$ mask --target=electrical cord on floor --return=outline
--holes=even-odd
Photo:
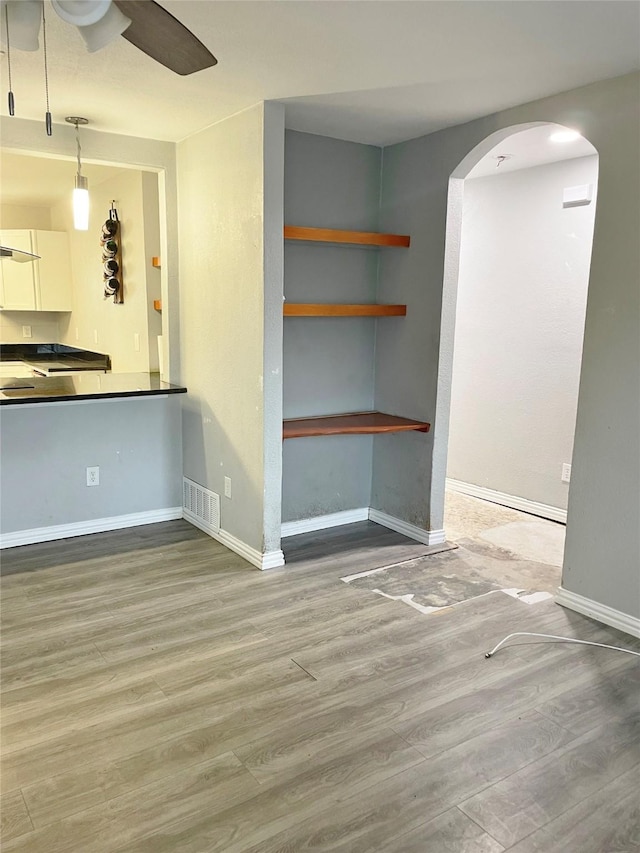
[[[581,644],[599,647],[628,653],[636,656],[640,656],[640,652],[635,651],[628,649],[614,646],[571,638],[537,633],[525,632],[515,632],[507,636],[502,640],[490,651],[484,654],[486,659],[490,658],[510,639],[517,636],[525,636],[543,638],[558,641]]]

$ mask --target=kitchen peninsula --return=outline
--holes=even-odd
[[[67,373],[77,371],[100,371],[105,372],[111,370],[111,360],[109,355],[104,354],[56,343],[14,343],[0,345],[0,365],[4,376],[9,375],[11,366],[21,367],[38,374],[45,375],[56,373]],[[21,370],[21,375],[25,374],[25,370]]]
[[[186,393],[186,388],[162,381],[157,374],[143,373],[121,374],[107,374],[90,371],[71,376],[62,374],[19,378],[10,377],[2,379],[0,387],[0,406],[36,403],[68,402],[119,398],[160,396]]]
[[[0,482],[0,546],[4,548],[163,521],[182,517],[182,416],[179,396],[188,389],[163,381],[155,373],[109,373],[105,356],[85,351],[65,352],[57,345],[34,345],[48,350],[39,353],[20,351],[18,344],[2,347],[0,403],[0,452],[2,463]]]
[[[2,346],[0,356],[0,405],[8,405],[131,397],[142,397],[186,393],[186,388],[165,382],[156,373],[110,373],[111,362],[108,355],[93,352],[58,344],[10,344]]]

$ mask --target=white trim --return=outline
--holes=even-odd
[[[427,545],[436,545],[444,543],[446,539],[444,529],[434,530],[427,530],[420,528],[401,519],[394,517],[374,508],[369,508],[369,519],[374,522],[393,530],[415,540]]]
[[[563,588],[559,587],[556,593],[555,600],[557,604],[577,612],[638,638],[640,638],[640,618],[627,614]]]
[[[281,537],[283,538],[294,535],[367,520],[369,519],[369,507],[362,507],[295,521],[284,522],[281,526]]]
[[[254,548],[223,529],[213,529],[187,510],[184,510],[184,519],[198,528],[240,556],[259,569],[264,570],[279,567],[285,564],[283,552],[279,550],[267,552],[263,554]]]
[[[427,545],[436,545],[443,544],[446,540],[444,529],[428,531],[380,511],[369,507],[364,507],[291,522],[282,523],[281,532],[282,539],[294,535],[362,521],[370,520],[404,535],[412,539]]]
[[[29,529],[5,533],[0,536],[0,549],[56,540],[102,532],[183,518],[182,507],[171,507],[161,509],[59,525]]]
[[[446,488],[452,491],[468,495],[538,516],[566,524],[567,520],[567,511],[560,508],[483,487],[449,478],[446,478]]]
[[[284,566],[285,562],[283,550],[279,549],[268,552],[265,552],[262,556],[261,564],[259,568],[262,570],[267,570]]]

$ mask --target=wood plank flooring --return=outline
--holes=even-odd
[[[214,853],[329,851],[404,853],[602,853],[640,850],[640,666],[633,656],[576,645],[512,644],[487,661],[483,653],[510,631],[527,630],[572,636],[640,649],[640,642],[545,601],[531,606],[498,592],[428,615],[340,581],[341,576],[428,553],[428,549],[371,523],[286,539],[287,567],[262,573],[183,521],[7,550],[2,554],[2,836],[4,853]]]

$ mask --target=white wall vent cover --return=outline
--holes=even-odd
[[[197,520],[203,526],[216,531],[220,530],[220,496],[187,478],[183,476],[183,509],[185,517]]]
[[[589,184],[564,188],[563,193],[563,208],[586,205],[590,204],[592,200],[592,185]]]

